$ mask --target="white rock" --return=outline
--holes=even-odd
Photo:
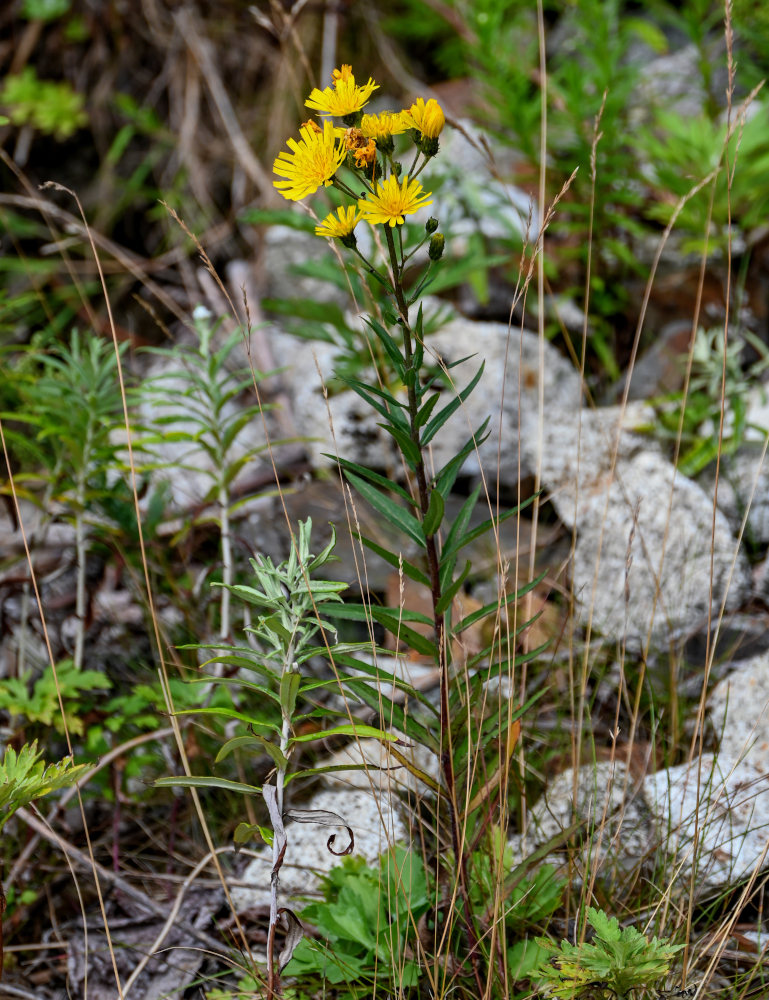
[[[648,636],[656,645],[705,620],[710,609],[717,616],[723,602],[729,611],[745,600],[750,588],[750,576],[745,554],[738,550],[725,517],[717,510],[714,523],[712,503],[700,487],[679,473],[659,454],[645,451],[630,460],[619,462],[613,478],[597,482],[581,497],[573,572],[573,588],[583,620],[589,620],[606,636],[621,637],[643,646]]]
[[[436,471],[451,458],[489,416],[489,438],[466,461],[463,472],[476,475],[482,465],[487,474],[496,475],[498,464],[500,481],[511,486],[518,482],[519,414],[536,410],[540,367],[544,375],[545,410],[557,404],[575,410],[581,403],[581,383],[572,365],[545,341],[541,365],[539,337],[503,323],[479,322],[456,316],[426,340],[426,356],[448,364],[472,355],[467,362],[449,371],[457,389],[443,391],[446,403],[471,380],[483,360],[486,368],[476,388],[431,442],[431,462]],[[323,453],[339,454],[355,462],[397,472],[401,464],[393,441],[378,425],[382,417],[352,391],[344,390],[324,400],[322,386],[314,361],[302,352],[301,361],[295,356],[295,368],[287,374],[299,432],[313,436],[311,448],[315,464],[332,465]],[[339,349],[327,344],[315,344],[312,349],[325,382],[333,375]],[[534,471],[523,452],[521,474],[526,475]],[[333,436],[329,426],[329,414],[334,429]]]
[[[541,478],[562,521],[571,528],[579,521],[581,505],[590,506],[596,496],[605,493],[613,463],[630,459],[643,451],[660,451],[653,438],[638,429],[653,425],[656,419],[653,409],[642,403],[631,403],[624,409],[618,406],[577,410],[565,407],[559,402],[558,406],[545,409],[545,420],[541,430],[536,412],[525,411],[522,417],[522,449],[528,467],[535,469],[539,461]]]
[[[578,769],[568,768],[553,780],[542,797],[531,809],[525,834],[509,840],[516,862],[525,859],[530,853],[570,827],[577,820],[583,820],[587,843],[582,855],[582,871],[598,868],[600,876],[610,878],[617,870],[628,871],[638,865],[648,852],[653,830],[643,802],[634,789],[634,782],[625,764],[619,760],[582,766]]]
[[[727,759],[748,761],[761,771],[769,773],[769,652],[765,652],[751,659],[735,664],[734,671],[714,688],[709,699],[709,715],[716,732],[719,736],[719,754]]]
[[[696,891],[701,894],[721,888],[769,866],[767,830],[769,826],[769,775],[749,760],[737,762],[722,755],[707,754],[692,763],[660,771],[646,778],[643,787],[644,797],[657,819],[658,836],[664,850],[675,858],[678,878],[688,884],[693,864],[696,869]]]
[[[354,855],[363,856],[370,865],[392,844],[409,840],[409,830],[398,812],[396,803],[387,795],[379,796],[359,788],[345,789],[334,788],[317,792],[302,808],[331,811],[341,816],[353,830],[355,837]],[[328,838],[336,833],[335,850],[341,850],[347,843],[347,834],[343,827],[333,828],[311,824],[288,822],[286,826],[288,845],[280,876],[280,889],[282,901],[312,892],[317,886],[319,877],[341,862],[341,858],[331,853],[327,847]],[[248,884],[234,887],[231,893],[235,910],[240,912],[269,902],[272,861],[271,849],[265,847],[261,852],[261,857],[252,859],[240,880]]]

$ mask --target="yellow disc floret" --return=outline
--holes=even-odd
[[[376,185],[374,191],[364,199],[359,199],[358,203],[363,219],[372,224],[389,224],[392,228],[397,224],[403,224],[405,215],[414,213],[420,208],[432,203],[431,193],[424,193],[421,184],[416,180],[409,181],[407,174],[400,183],[397,177],[393,176]]]
[[[280,152],[274,163],[273,172],[283,179],[272,182],[287,200],[298,201],[318,190],[322,186],[329,186],[346,156],[344,143],[336,141],[334,128],[331,122],[326,121],[322,131],[310,125],[303,125],[300,130],[301,138],[298,142],[292,138],[286,140],[291,152]]]

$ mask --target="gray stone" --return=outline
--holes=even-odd
[[[597,482],[580,499],[572,584],[582,618],[607,636],[626,638],[631,644],[662,643],[706,619],[709,612],[717,616],[723,604],[728,611],[743,602],[750,590],[750,575],[744,553],[740,552],[723,515],[717,510],[714,521],[712,503],[700,487],[679,473],[658,453],[644,452],[629,460],[619,462],[613,477]]]
[[[737,761],[722,754],[707,754],[690,764],[683,764],[648,776],[644,781],[643,794],[657,821],[658,839],[666,853],[675,859],[677,879],[687,886],[695,866],[695,891],[698,896],[720,889],[769,866],[769,774],[750,760]]]
[[[526,411],[522,416],[522,449],[528,468],[535,469],[539,460],[541,481],[562,521],[570,528],[579,522],[582,509],[591,506],[597,496],[605,494],[613,465],[633,458],[642,452],[658,452],[659,448],[653,438],[638,429],[655,425],[654,411],[643,403],[631,403],[624,410],[618,406],[577,410],[560,404],[547,410],[541,432],[536,412]]]
[[[635,790],[633,780],[624,762],[606,762],[581,767],[576,771],[571,767],[558,775],[547,788],[543,796],[531,809],[525,835],[511,838],[510,844],[516,862],[525,859],[531,852],[566,830],[577,820],[583,820],[584,826],[578,833],[586,836],[586,845],[579,855],[581,872],[598,870],[599,878],[611,880],[619,873],[634,870],[648,854],[653,830],[643,802]],[[554,853],[551,860],[558,862],[558,854]]]
[[[577,409],[581,405],[582,391],[580,379],[572,364],[547,342],[541,344],[536,333],[503,323],[470,321],[457,316],[428,341],[428,350],[448,365],[472,353],[473,359],[449,371],[459,390],[472,378],[481,360],[485,361],[484,373],[477,387],[445,426],[446,436],[433,442],[433,461],[439,468],[488,416],[490,436],[467,461],[463,470],[472,474],[482,470],[507,485],[515,485],[520,477],[533,474],[534,468],[524,447],[519,450],[519,444],[528,426],[527,415],[537,411],[541,371],[546,411],[558,403],[565,408]]]
[[[466,461],[463,471],[470,475],[479,473],[481,466],[487,475],[499,475],[501,483],[512,486],[534,470],[523,451],[521,455],[522,469],[518,468],[519,415],[537,410],[541,344],[536,334],[500,323],[476,322],[456,315],[426,341],[426,356],[448,365],[472,354],[469,361],[449,371],[459,392],[474,376],[480,363],[485,360],[484,372],[474,391],[450,418],[430,445],[432,466],[438,471],[489,416],[489,437]],[[378,425],[382,418],[353,392],[344,389],[325,400],[314,358],[326,384],[332,377],[340,349],[327,344],[315,344],[312,359],[302,352],[300,364],[295,354],[295,368],[288,376],[298,430],[313,436],[311,446],[313,461],[320,466],[334,464],[323,453],[338,454],[357,463],[389,470],[400,477],[401,461],[391,438]],[[572,365],[546,342],[542,346],[542,366],[546,409],[558,403],[565,408],[578,408],[581,400],[581,382]],[[443,392],[447,403],[452,397],[454,389]]]
[[[736,663],[733,672],[717,684],[709,697],[709,711],[710,719],[719,738],[719,754],[726,759],[748,761],[761,771],[769,774],[769,653],[764,653],[751,659]]]

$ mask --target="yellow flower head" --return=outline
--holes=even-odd
[[[345,207],[343,206],[326,216],[322,223],[315,228],[315,234],[319,236],[342,239],[351,235],[355,227],[362,217],[360,212],[353,206]]]
[[[403,121],[401,113],[397,113],[389,111],[384,111],[377,115],[364,114],[360,124],[360,129],[364,136],[375,140],[403,133],[409,126]]]
[[[334,87],[327,87],[322,91],[317,88],[313,89],[305,105],[323,115],[343,116],[360,111],[370,98],[374,90],[379,88],[370,77],[368,83],[362,86],[357,86],[350,66],[343,65],[342,70],[334,70]]]
[[[416,180],[410,181],[406,174],[401,182],[396,176],[391,176],[376,186],[374,191],[364,199],[359,199],[358,204],[363,219],[372,224],[389,224],[392,228],[397,224],[403,224],[405,215],[414,213],[420,208],[432,203],[431,195],[424,193],[421,184]]]
[[[319,186],[329,186],[335,174],[345,159],[346,152],[343,143],[336,143],[334,128],[331,122],[326,121],[322,131],[310,125],[303,125],[300,129],[301,138],[298,142],[291,137],[286,141],[292,152],[280,152],[274,163],[273,172],[284,179],[272,182],[282,195],[289,200],[298,201],[318,190]]]
[[[426,103],[423,98],[418,98],[416,102],[406,111],[401,112],[401,116],[406,123],[406,127],[415,128],[424,136],[433,139],[439,136],[445,124],[445,115],[437,101],[431,98]]]

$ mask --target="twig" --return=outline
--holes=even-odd
[[[44,839],[58,847],[73,861],[84,868],[93,872],[98,878],[113,885],[145,910],[154,915],[166,919],[166,909],[118,874],[104,867],[46,825],[44,821],[22,806],[14,814]],[[214,950],[221,950],[221,943],[193,926],[186,921],[180,921],[177,925]]]
[[[216,63],[212,55],[210,42],[199,35],[195,26],[189,9],[185,8],[174,15],[174,21],[194,58],[198,63],[233,149],[245,171],[262,194],[271,193],[273,184],[254,154],[238,123],[235,111],[217,68]]]

